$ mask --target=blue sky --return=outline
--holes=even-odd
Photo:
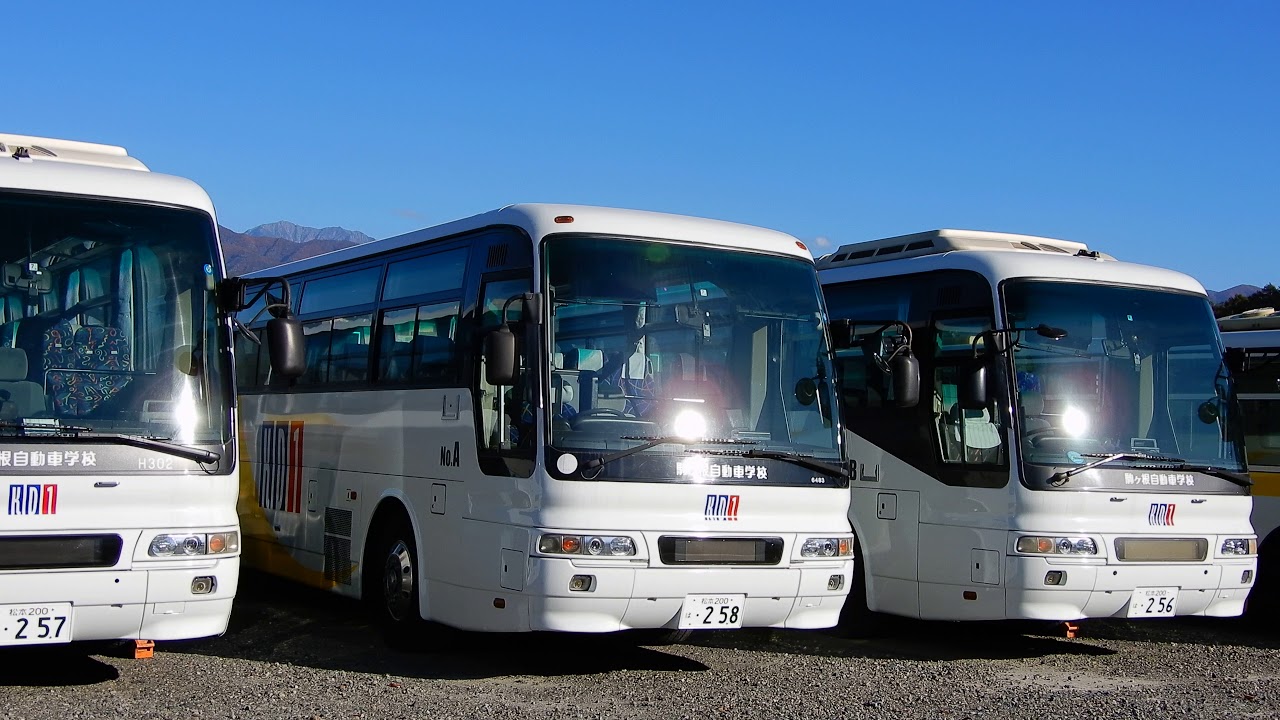
[[[192,177],[211,192],[224,225],[237,230],[281,219],[318,227],[337,225],[383,237],[520,201],[578,202],[700,215],[772,227],[797,235],[820,251],[840,244],[940,227],[1024,232],[1081,241],[1123,259],[1160,264],[1191,273],[1211,289],[1280,281],[1280,242],[1269,235],[1280,223],[1280,5],[1270,0],[1211,2],[740,2],[305,3],[38,3],[22,0],[0,44],[0,127],[5,131],[120,144],[156,170]]]

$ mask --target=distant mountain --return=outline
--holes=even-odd
[[[1250,285],[1239,285],[1220,291],[1207,291],[1210,301],[1214,304],[1220,304],[1238,295],[1248,297],[1259,292],[1262,288]]]
[[[359,243],[346,239],[316,239],[299,241],[278,237],[265,237],[236,232],[219,225],[219,229],[228,275],[235,276],[296,260],[302,259],[352,246]],[[285,223],[276,223],[275,225],[288,225],[301,231],[322,232]],[[349,235],[369,238],[362,233],[350,233]],[[256,230],[270,226],[259,226]]]
[[[286,221],[277,222],[260,225],[245,231],[245,235],[263,238],[278,238],[297,243],[306,243],[319,240],[326,241],[343,241],[352,244],[359,244],[371,241],[375,239],[359,231],[350,231],[340,227],[329,227],[318,229],[299,225]]]

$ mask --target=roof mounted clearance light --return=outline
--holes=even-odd
[[[564,215],[554,217],[554,222],[560,224],[566,224],[574,222],[574,216]]]
[[[796,243],[797,247],[798,247],[802,250],[808,250],[807,246],[801,241],[797,240]]]

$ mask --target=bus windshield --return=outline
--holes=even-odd
[[[1004,288],[1008,326],[1013,329],[1011,352],[1016,379],[1021,455],[1027,465],[1077,466],[1112,454],[1124,454],[1105,465],[1111,467],[1244,472],[1242,426],[1209,305],[1205,297],[1159,290],[1066,282],[1010,281]],[[1130,472],[1124,474],[1124,483],[1171,485],[1185,483],[1187,475],[1161,472]]]
[[[0,191],[0,260],[3,264],[0,309],[0,437],[47,434],[112,433],[194,445],[225,445],[231,439],[227,338],[218,331],[215,285],[221,272],[212,217],[204,212],[160,206]]]
[[[816,471],[778,458],[786,455],[839,463],[838,412],[833,412],[832,376],[814,267],[802,260],[722,249],[594,236],[560,235],[546,240],[545,269],[550,301],[548,408],[551,443],[555,451],[599,457],[668,437],[679,441],[656,445],[600,467],[600,479],[690,482],[812,483]]]

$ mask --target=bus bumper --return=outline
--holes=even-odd
[[[826,561],[767,568],[747,567],[652,568],[642,565],[586,566],[567,559],[532,557],[529,562],[529,582],[521,596],[528,602],[530,630],[581,632],[608,632],[631,629],[677,628],[686,594],[745,595],[742,627],[800,628],[812,629],[836,626],[853,574],[853,561]],[[589,591],[570,591],[571,578],[583,575],[590,576]],[[838,590],[827,589],[833,575],[843,575],[843,585]]]
[[[1008,556],[1006,562],[1005,617],[1012,619],[1067,620],[1110,617],[1145,617],[1130,613],[1130,602],[1136,588],[1177,588],[1174,615],[1194,615],[1228,617],[1240,615],[1256,574],[1256,558],[1223,560],[1195,564],[1072,562],[1025,556]],[[1061,584],[1049,585],[1046,579],[1050,572],[1062,572]]]
[[[53,603],[71,603],[71,641],[131,640],[172,640],[215,636],[225,632],[238,582],[240,558],[233,557],[181,567],[175,562],[160,568],[90,571],[43,571],[0,575],[0,605],[35,605]],[[213,591],[206,594],[193,594],[192,585],[197,577],[213,577],[215,585]]]

